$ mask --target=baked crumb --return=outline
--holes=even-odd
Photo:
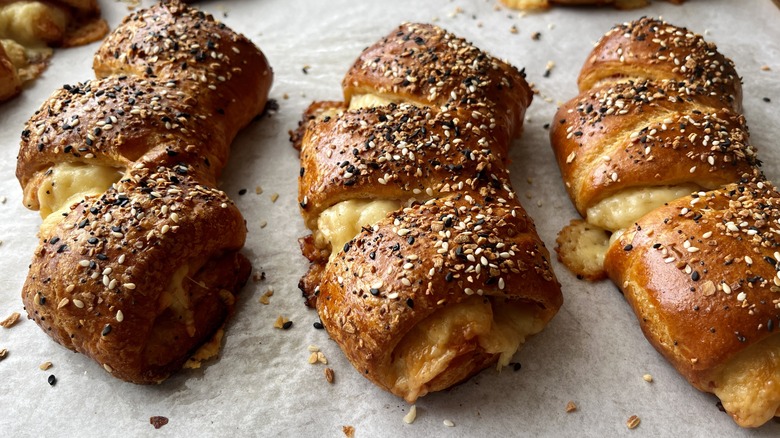
[[[290,327],[285,327],[285,325],[292,322],[280,314],[276,320],[275,320],[274,324],[274,328],[281,329],[286,329]]]
[[[274,293],[273,289],[269,289],[260,297],[259,302],[267,306],[270,302],[270,298]]]
[[[571,400],[567,402],[565,409],[566,412],[569,413],[573,412],[577,410],[577,406],[574,401],[571,401]]]
[[[0,326],[4,327],[5,328],[9,328],[13,326],[19,319],[20,315],[18,312],[13,312],[11,315],[1,322],[0,321]]]
[[[52,367],[52,362],[48,361],[46,361],[39,366],[39,369],[44,371],[47,370]]]
[[[152,424],[153,425],[155,429],[159,429],[165,425],[169,422],[169,418],[162,416],[153,416],[151,417],[150,418],[150,424]]]
[[[328,367],[327,366],[324,370],[324,374],[327,382],[331,384],[333,384],[335,375],[334,370]]]
[[[277,193],[273,193],[270,197],[271,201],[274,203],[278,200],[279,196],[279,194]]]
[[[1,361],[7,356],[8,350],[5,348],[1,349],[0,350],[0,361]]]
[[[354,438],[355,430],[354,426],[346,425],[342,427],[342,431],[347,438]]]
[[[643,376],[643,380],[649,383],[653,382],[653,378],[652,375],[648,374],[644,374]]]
[[[627,420],[626,425],[629,429],[634,429],[639,426],[639,425],[641,421],[640,419],[637,415],[633,415]]]

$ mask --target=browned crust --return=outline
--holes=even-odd
[[[392,199],[408,206],[391,214],[372,227],[366,227],[329,260],[330,248],[317,248],[311,235],[301,241],[302,250],[313,264],[300,283],[309,304],[315,303],[324,326],[357,370],[378,385],[413,403],[416,397],[454,385],[497,361],[499,355],[483,351],[475,338],[457,343],[460,356],[443,372],[413,395],[397,388],[389,366],[396,346],[415,325],[445,309],[481,294],[495,306],[519,302],[529,307],[541,324],[550,321],[563,302],[560,287],[549,265],[549,254],[511,188],[506,167],[510,139],[521,132],[524,111],[532,95],[522,73],[439,28],[423,24],[405,24],[363,52],[343,81],[346,103],[316,102],[305,112],[299,130],[291,135],[295,147],[300,149],[301,163],[299,199],[306,225],[313,229],[322,210],[347,199]],[[347,111],[350,98],[359,94],[377,94],[396,103],[385,106]]]
[[[776,305],[779,288],[777,254],[780,244],[773,229],[780,218],[780,194],[769,182],[753,182],[732,184],[697,197],[684,197],[655,210],[641,219],[635,228],[626,232],[612,245],[606,257],[605,267],[610,277],[619,286],[634,309],[648,339],[695,387],[710,392],[715,371],[738,353],[768,337],[780,323],[780,312]],[[683,245],[686,241],[698,251],[692,253]],[[700,199],[692,206],[693,199]]]
[[[656,19],[645,17],[638,20],[616,26],[605,34],[596,45],[582,68],[578,80],[580,91],[586,91],[596,86],[600,81],[611,80],[618,78],[639,78],[657,81],[685,82],[701,90],[698,94],[717,95],[732,105],[735,111],[742,113],[741,103],[742,99],[741,80],[734,67],[733,62],[718,51],[716,44],[705,41],[702,36],[694,33],[683,27],[674,26]]]
[[[582,93],[559,108],[550,131],[551,144],[568,191],[581,215],[585,216],[587,209],[599,201],[627,188],[654,185],[669,185],[691,183],[710,189],[738,180],[745,175],[757,176],[760,163],[750,142],[748,129],[743,116],[730,110],[727,102],[709,96],[692,94],[670,82],[663,84],[643,80],[607,84]]]
[[[158,383],[180,368],[193,352],[217,332],[232,311],[235,296],[248,278],[252,266],[240,252],[246,237],[245,221],[227,194],[212,187],[227,159],[230,144],[238,131],[262,111],[266,101],[272,74],[260,50],[207,15],[173,2],[134,13],[100,49],[100,53],[117,53],[116,61],[105,63],[95,57],[103,78],[58,90],[29,121],[22,137],[17,174],[26,194],[33,200],[43,177],[55,163],[67,162],[106,165],[125,170],[124,177],[100,196],[89,197],[71,206],[65,218],[56,226],[44,228],[22,294],[28,314],[60,344],[92,357],[114,376],[135,383]],[[185,265],[190,268],[182,284],[192,312],[192,325],[163,298],[177,270]],[[189,52],[189,44],[207,44],[207,33],[219,41],[209,44],[213,59],[207,60]],[[157,63],[139,51],[158,44],[168,48]],[[205,82],[171,66],[170,62],[191,62],[184,70],[204,76]],[[134,49],[127,45],[127,34],[144,41]],[[177,48],[167,46],[164,35],[179,38]],[[145,66],[141,77],[123,63]],[[155,26],[144,26],[145,20],[155,21]],[[238,46],[243,56],[234,56]]]
[[[524,114],[532,98],[532,93],[525,80],[525,74],[509,64],[487,54],[467,41],[430,24],[406,23],[364,51],[349,70],[343,81],[345,102],[349,102],[352,96],[365,93],[376,93],[394,97],[394,101],[439,108],[471,105],[476,110],[495,116],[495,128],[514,138],[520,135]]]
[[[486,203],[482,198],[469,203],[461,193],[433,200],[398,211],[379,223],[377,229],[365,229],[353,240],[326,266],[316,303],[322,321],[331,336],[340,346],[357,370],[380,386],[390,390],[393,384],[382,371],[388,363],[396,345],[411,328],[440,309],[455,305],[475,294],[502,300],[528,303],[536,308],[536,317],[545,323],[553,317],[562,303],[562,297],[548,261],[550,256],[536,234],[533,224],[517,201],[506,204]],[[490,356],[461,364],[467,368],[478,364],[485,366],[497,358]],[[466,377],[479,370],[469,368],[469,372],[449,370],[455,374]],[[484,230],[488,236],[482,238],[478,230]],[[448,251],[438,251],[447,242]],[[472,255],[477,248],[481,249],[476,258]],[[447,384],[456,383],[443,378]],[[483,269],[473,270],[479,264]],[[462,220],[463,228],[456,224]]]
[[[187,168],[162,168],[153,174],[144,169],[136,172],[100,197],[77,204],[64,220],[48,234],[41,235],[42,243],[36,251],[22,295],[29,315],[58,342],[110,366],[115,376],[136,383],[154,383],[164,379],[171,370],[184,362],[195,347],[210,337],[227,315],[229,308],[220,301],[220,288],[227,288],[235,294],[249,275],[248,265],[237,252],[244,243],[246,229],[239,211],[223,192],[202,187],[186,174]],[[160,311],[160,296],[168,287],[169,280],[181,265],[195,263],[195,269],[183,283],[195,307],[197,333],[193,336],[186,335],[186,327],[173,316]],[[150,342],[155,325],[161,322],[168,325],[164,332],[165,348],[157,348]],[[205,288],[194,283],[199,276],[212,281]],[[234,258],[234,268],[219,261],[223,257]],[[106,324],[112,325],[111,334],[100,336]],[[176,221],[162,211],[177,211]],[[214,268],[221,268],[221,278],[210,273]],[[124,314],[121,323],[116,316],[120,310]],[[74,303],[79,299],[84,305],[80,308]],[[113,218],[109,223],[104,221],[107,214]],[[132,212],[144,212],[142,219]],[[70,300],[60,307],[64,299]],[[229,277],[232,283],[224,284]]]

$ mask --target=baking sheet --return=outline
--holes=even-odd
[[[410,406],[374,386],[355,371],[323,330],[313,329],[317,314],[304,306],[296,284],[308,265],[298,251],[297,237],[306,234],[296,203],[298,160],[286,137],[312,99],[339,99],[341,78],[361,50],[404,21],[432,21],[525,69],[540,92],[529,110],[524,135],[512,150],[513,183],[549,248],[553,248],[556,232],[576,215],[564,191],[543,126],[551,121],[557,105],[576,94],[575,78],[593,43],[614,24],[652,14],[704,34],[734,61],[744,80],[744,105],[752,136],[769,178],[780,182],[780,127],[776,114],[780,100],[780,12],[771,0],[690,0],[680,7],[656,0],[651,7],[636,11],[556,8],[545,13],[524,15],[498,6],[494,0],[394,0],[390,2],[348,1],[235,0],[200,4],[233,28],[248,35],[265,52],[276,72],[271,97],[279,102],[278,112],[251,125],[237,138],[222,186],[235,200],[247,219],[249,234],[245,252],[265,280],[249,282],[239,300],[236,314],[229,324],[220,358],[195,371],[182,371],[160,386],[138,386],[114,379],[90,359],[58,346],[25,316],[19,296],[40,223],[38,215],[23,208],[20,189],[14,177],[19,138],[24,123],[56,87],[94,77],[90,67],[97,45],[57,51],[48,70],[17,99],[0,106],[0,191],[0,289],[0,320],[15,311],[24,315],[14,327],[0,330],[0,349],[8,348],[8,356],[0,364],[0,436],[228,436],[343,436],[343,426],[353,426],[355,436],[595,436],[627,434],[638,436],[780,436],[780,422],[774,420],[756,431],[742,430],[716,408],[716,398],[691,388],[645,340],[627,304],[609,281],[592,284],[577,280],[555,260],[554,267],[564,290],[565,304],[544,332],[531,339],[515,359],[521,369],[487,370],[451,390],[429,395],[417,401],[417,420],[411,425],[402,421]],[[336,375],[331,385],[324,378],[325,364],[309,365],[309,345],[318,345]],[[104,14],[113,28],[127,12],[127,3],[103,0]],[[285,331],[272,328],[279,314],[293,321],[293,327]],[[170,422],[157,431],[150,424],[150,416],[166,416]],[[638,428],[628,431],[625,421],[634,414],[642,420]],[[267,306],[258,301],[269,290],[275,291]],[[578,405],[574,413],[564,411],[569,400]],[[45,372],[37,367],[47,360],[54,366]],[[543,77],[549,60],[555,63],[548,77]],[[47,384],[49,374],[56,375],[56,386]],[[653,375],[653,383],[643,380],[644,373]]]

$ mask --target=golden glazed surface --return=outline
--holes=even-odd
[[[180,368],[204,344],[214,353],[214,338],[233,309],[234,297],[246,281],[252,267],[240,251],[246,238],[246,222],[227,194],[213,187],[227,159],[230,145],[237,132],[263,110],[273,75],[264,56],[251,42],[200,11],[172,2],[135,12],[103,43],[93,63],[100,79],[62,87],[53,94],[29,120],[23,132],[16,173],[24,192],[25,206],[39,210],[44,221],[39,232],[40,241],[21,295],[29,316],[60,344],[89,356],[115,377],[137,383],[158,383]]]
[[[561,306],[561,292],[549,265],[548,254],[510,186],[506,164],[510,139],[520,133],[523,115],[532,95],[520,72],[439,28],[423,24],[405,24],[363,52],[343,80],[346,102],[317,102],[309,108],[293,141],[301,153],[299,197],[303,218],[314,234],[302,240],[302,250],[313,264],[300,285],[310,304],[316,306],[323,324],[359,372],[383,388],[411,402],[430,392],[445,389],[496,363],[505,366],[527,337],[541,330]]]

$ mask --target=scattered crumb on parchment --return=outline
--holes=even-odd
[[[575,402],[570,400],[570,401],[567,402],[565,409],[566,412],[569,413],[573,412],[577,410],[577,406]]]
[[[13,313],[1,322],[0,321],[0,326],[4,327],[5,328],[9,328],[13,326],[19,319],[20,315],[18,312],[13,312]]]

